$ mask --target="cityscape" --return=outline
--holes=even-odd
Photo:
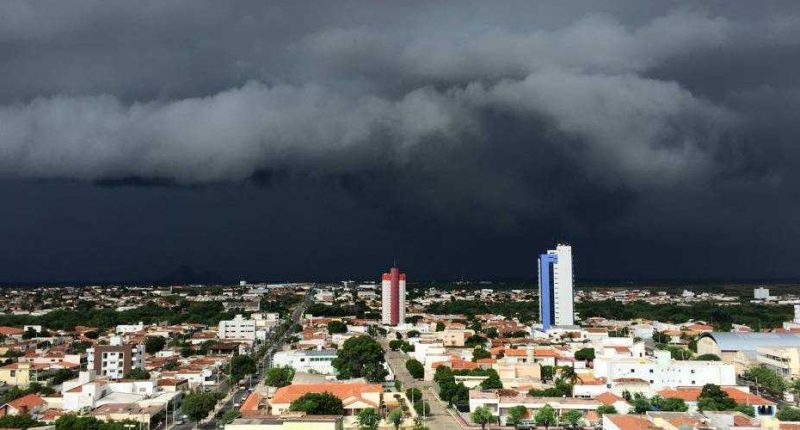
[[[403,0],[0,0],[0,430],[800,430],[800,0]]]
[[[221,428],[234,430],[289,429],[439,429],[575,427],[617,430],[695,428],[784,428],[800,419],[800,295],[759,286],[742,295],[688,289],[672,291],[621,286],[576,288],[572,245],[560,243],[538,255],[536,275],[525,287],[490,282],[456,283],[447,288],[415,281],[395,263],[379,276],[381,281],[344,281],[333,283],[240,283],[229,285],[11,287],[2,289],[0,393],[4,398],[0,418],[10,427],[89,426],[93,420],[150,428]]]

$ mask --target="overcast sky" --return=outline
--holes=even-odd
[[[484,2],[220,1],[7,0],[0,7],[0,281],[155,280],[184,269],[225,279],[287,279],[376,278],[396,257],[411,279],[535,277],[536,255],[559,241],[573,243],[577,278],[800,278],[800,3],[793,1],[632,1]]]

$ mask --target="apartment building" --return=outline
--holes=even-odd
[[[94,347],[87,349],[87,369],[93,370],[96,375],[106,377],[110,379],[122,379],[132,370],[136,368],[144,369],[144,357],[145,347],[141,344],[137,345],[123,343],[121,337],[117,336],[111,337],[109,345],[95,345]]]
[[[219,322],[217,335],[220,340],[255,341],[256,337],[257,320],[246,319],[241,315],[236,315],[233,320],[223,320]]]

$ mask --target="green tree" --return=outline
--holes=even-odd
[[[541,368],[541,377],[542,381],[550,381],[553,379],[554,373],[554,367],[552,366],[546,365],[542,365]]]
[[[659,396],[654,396],[650,401],[653,406],[655,410],[673,412],[684,412],[688,410],[688,406],[684,400],[680,398],[663,398]]]
[[[574,427],[577,426],[580,421],[583,417],[583,413],[577,410],[569,410],[562,414],[562,420],[567,423]]]
[[[780,409],[776,416],[780,421],[800,421],[800,408],[792,407],[788,406]]]
[[[141,368],[135,368],[131,370],[125,375],[124,375],[126,379],[135,380],[149,380],[150,376],[149,372]]]
[[[295,370],[293,368],[286,366],[288,367],[274,367],[267,370],[265,379],[265,383],[269,386],[278,388],[290,385],[293,378],[295,374]]]
[[[693,358],[693,360],[700,361],[721,361],[721,359],[718,355],[709,353],[707,354],[702,354],[697,356]]]
[[[341,349],[338,350],[337,357],[332,364],[337,370],[339,379],[346,379],[362,377],[366,378],[371,382],[379,382],[383,381],[388,373],[381,365],[385,362],[384,353],[379,343],[368,336],[355,336],[345,341]]]
[[[229,424],[235,419],[240,417],[240,411],[236,409],[230,409],[224,413],[220,419],[221,422],[225,424]]]
[[[44,425],[44,424],[37,421],[27,414],[19,414],[17,415],[5,415],[0,418],[0,428],[26,429],[30,427],[34,427]]]
[[[526,407],[520,405],[510,408],[507,413],[506,424],[512,426],[516,429],[521,423],[527,413]]]
[[[347,333],[347,326],[343,321],[333,320],[327,323],[328,334]]]
[[[503,387],[502,383],[499,378],[499,376],[496,371],[497,370],[492,369],[488,369],[488,378],[481,382],[480,386],[484,389],[502,389]]]
[[[594,348],[582,348],[575,352],[574,358],[577,360],[593,361],[595,357],[595,352]]]
[[[762,366],[755,366],[757,367],[752,367],[745,371],[742,377],[747,380],[752,381],[756,383],[767,391],[771,395],[775,397],[782,398],[784,392],[787,388],[787,384],[785,380],[773,370]]]
[[[199,421],[207,416],[214,407],[218,399],[218,395],[214,393],[193,392],[186,395],[184,398],[181,408],[184,414],[192,421]]]
[[[401,409],[398,408],[391,411],[387,416],[387,421],[393,425],[396,430],[397,430],[403,421],[404,415]]]
[[[734,410],[742,413],[749,416],[750,417],[755,417],[755,411],[752,405],[742,404],[737,404]]]
[[[718,411],[733,410],[736,406],[736,402],[724,391],[717,385],[713,384],[706,384],[702,389],[700,394],[698,397],[698,409],[701,411],[712,411],[716,410]]]
[[[236,355],[231,359],[230,366],[230,376],[233,381],[240,381],[245,375],[255,373],[257,368],[257,365],[254,359],[248,355]]]
[[[649,399],[640,393],[635,393],[631,404],[633,408],[633,413],[638,414],[642,414],[648,411],[653,410],[653,407]]]
[[[407,337],[410,338],[414,338],[419,337],[420,333],[419,331],[415,330],[411,330],[407,333]]]
[[[312,392],[305,394],[292,402],[290,405],[290,411],[300,411],[305,412],[310,415],[343,415],[344,409],[342,401],[337,397],[329,392],[317,393]]]
[[[378,429],[381,418],[374,408],[366,408],[359,412],[357,416],[357,421],[359,430],[376,430]]]
[[[484,406],[476,408],[470,415],[471,420],[475,423],[481,426],[482,429],[485,429],[486,425],[495,422],[496,418],[488,408]]]
[[[484,345],[487,339],[477,334],[471,336],[465,340],[465,346],[468,347],[473,348]]]
[[[166,342],[165,338],[158,336],[147,336],[145,339],[145,351],[149,354],[154,354],[164,349]]]
[[[485,332],[486,336],[491,339],[493,339],[499,337],[499,333],[496,327],[490,327],[485,330]]]
[[[412,387],[405,390],[406,397],[413,403],[421,399],[422,397],[422,392],[417,388]]]
[[[490,358],[491,358],[491,353],[483,347],[481,346],[482,347],[477,347],[473,350],[472,361],[475,362],[481,359]]]
[[[445,330],[445,324],[442,322],[440,321],[436,323],[436,332],[440,332]]]
[[[604,415],[605,414],[617,414],[617,412],[616,408],[612,405],[602,405],[598,407],[597,411],[600,416]]]
[[[552,406],[546,404],[535,414],[534,419],[537,425],[547,428],[556,424],[556,416],[555,411]]]
[[[669,343],[671,339],[668,335],[663,332],[655,331],[654,332],[652,338],[654,342],[664,344]]]
[[[59,385],[66,381],[74,378],[77,376],[75,372],[69,369],[60,369],[53,375],[52,385]]]
[[[420,379],[424,377],[424,366],[418,360],[414,359],[406,360],[405,366],[413,378]]]

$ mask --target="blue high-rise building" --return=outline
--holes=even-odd
[[[538,275],[540,320],[544,330],[548,330],[551,326],[567,326],[574,325],[574,296],[571,246],[558,244],[555,250],[548,250],[546,254],[541,254],[538,261]]]

